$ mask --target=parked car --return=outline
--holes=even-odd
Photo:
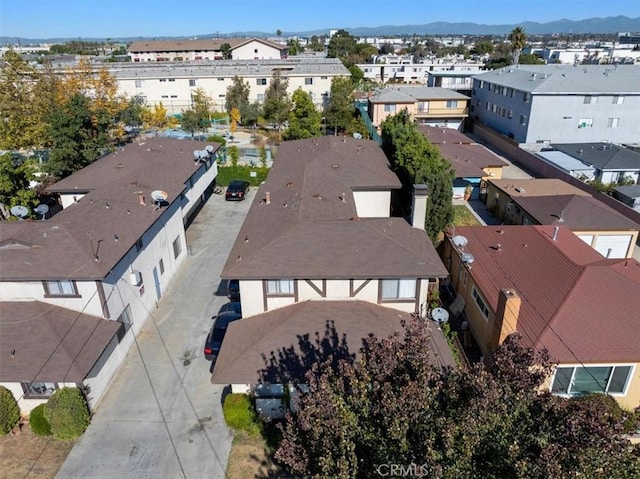
[[[229,280],[227,286],[227,296],[231,302],[236,302],[240,301],[240,294],[239,281],[237,280]]]
[[[241,303],[238,301],[234,301],[227,303],[221,307],[218,313],[219,314],[230,311],[233,312],[240,314],[242,313],[241,308]]]
[[[226,191],[225,198],[227,200],[236,200],[240,201],[245,199],[246,192],[249,186],[249,182],[240,180],[234,180],[229,183]]]
[[[204,355],[207,360],[212,360],[216,358],[219,352],[229,323],[241,319],[243,315],[232,311],[226,311],[214,317],[214,323],[207,337],[204,348]]]

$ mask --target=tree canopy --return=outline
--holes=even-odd
[[[355,115],[355,108],[353,102],[353,98],[354,84],[351,78],[347,77],[336,77],[332,79],[329,100],[326,105],[324,113],[327,125],[333,128],[336,133],[339,131],[345,131]]]
[[[453,192],[452,182],[454,177],[454,173],[451,163],[441,157],[439,149],[430,143],[424,134],[419,131],[406,110],[389,117],[381,123],[383,147],[391,163],[396,167],[406,172],[412,184],[424,183],[428,186],[429,197],[425,225],[425,230],[434,243],[438,243],[438,236],[453,221],[453,208],[452,204]],[[411,186],[404,184],[405,189]],[[400,175],[402,180],[405,175]]]
[[[237,108],[240,112],[242,118],[245,117],[249,104],[249,100],[250,86],[248,82],[246,82],[240,77],[236,75],[232,80],[232,84],[227,87],[225,102],[226,111],[230,113],[233,108]]]
[[[287,120],[291,107],[291,103],[288,97],[287,91],[288,85],[288,80],[282,78],[279,71],[275,71],[265,93],[263,112],[265,119],[276,124],[279,132],[283,123]]]
[[[284,134],[285,140],[291,140],[315,137],[321,135],[321,114],[317,111],[309,94],[300,88],[293,92],[292,97],[293,107],[289,113],[288,122],[288,127]]]
[[[359,358],[354,360],[347,354],[314,364],[306,375],[307,392],[299,392],[296,414],[288,413],[281,430],[283,438],[274,456],[294,473],[307,477],[364,478],[385,476],[397,478],[411,469],[411,477],[470,478],[495,478],[602,477],[631,478],[640,475],[640,445],[632,446],[621,434],[625,428],[637,427],[637,418],[621,410],[612,398],[600,394],[572,400],[556,397],[541,387],[553,368],[547,354],[521,346],[519,335],[509,336],[496,352],[491,373],[479,366],[468,370],[439,369],[433,365],[427,347],[429,334],[424,323],[415,319],[406,324],[404,333],[385,338],[366,338]]]

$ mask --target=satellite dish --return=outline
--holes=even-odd
[[[42,216],[42,220],[44,220],[46,215],[49,211],[49,206],[45,204],[39,204],[34,210],[36,213]]]
[[[475,259],[475,257],[470,253],[464,253],[461,257],[462,262],[466,264],[472,264]]]
[[[166,202],[168,197],[168,193],[162,190],[155,190],[151,192],[151,197],[154,201],[155,202],[159,203]]]
[[[362,139],[362,134],[358,132],[354,132],[353,134],[353,138],[358,139]]]
[[[29,208],[25,206],[19,205],[15,206],[10,209],[11,214],[21,219],[26,218],[29,214]]]
[[[194,149],[193,154],[196,159],[200,159],[201,155],[201,150],[195,150]]]
[[[214,151],[214,147],[211,145],[207,145],[205,148],[205,150],[209,155],[213,153]]]
[[[468,242],[467,238],[461,235],[455,235],[457,236],[453,236],[452,240],[455,246],[459,248],[464,248],[468,243]]]

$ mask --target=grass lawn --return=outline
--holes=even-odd
[[[465,205],[453,205],[454,213],[454,217],[453,222],[454,226],[477,226],[481,224],[473,215]]]

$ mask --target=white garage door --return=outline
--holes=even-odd
[[[630,245],[631,237],[630,235],[602,235],[597,237],[595,247],[596,250],[605,257],[612,258],[625,258]]]

